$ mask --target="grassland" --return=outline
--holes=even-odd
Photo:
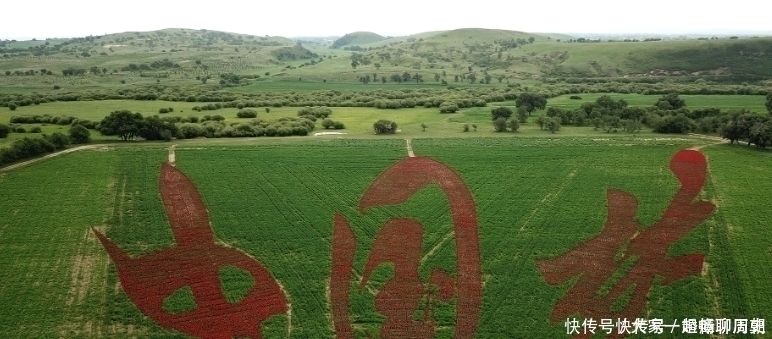
[[[535,260],[558,256],[600,232],[606,216],[606,189],[616,188],[636,196],[640,205],[635,219],[645,226],[657,222],[678,185],[666,166],[674,151],[706,141],[684,138],[647,138],[617,135],[612,137],[415,139],[412,146],[417,155],[435,158],[453,168],[469,186],[478,209],[484,281],[482,316],[476,337],[560,337],[565,331],[561,323],[548,323],[550,309],[569,286],[547,286],[535,266]],[[123,249],[136,256],[172,245],[172,238],[158,194],[158,171],[167,154],[166,146],[120,147],[69,154],[1,175],[0,190],[8,198],[1,201],[0,245],[6,258],[0,264],[0,305],[0,336],[44,337],[181,338],[142,316],[118,286],[114,267],[88,229],[98,226]],[[284,337],[290,322],[292,338],[332,337],[326,288],[329,275],[332,215],[339,211],[349,219],[361,248],[370,248],[375,231],[391,216],[414,217],[425,226],[424,253],[437,246],[420,271],[423,277],[435,266],[454,272],[454,245],[443,241],[450,224],[447,202],[438,188],[426,188],[404,205],[373,210],[361,216],[356,209],[358,199],[379,172],[406,155],[404,140],[288,139],[262,142],[182,143],[176,149],[177,166],[198,186],[210,213],[215,236],[222,242],[244,250],[262,262],[283,285],[292,305],[292,318],[279,317],[267,322],[266,337]],[[772,188],[765,178],[768,156],[739,146],[717,145],[704,148],[710,162],[710,173],[703,197],[716,203],[719,211],[671,248],[670,255],[700,252],[707,256],[703,274],[663,286],[657,283],[649,293],[645,317],[670,320],[686,318],[772,318],[767,294],[770,268],[764,194]],[[378,315],[373,312],[373,299],[365,292],[352,300],[352,312],[358,333],[377,328]],[[439,337],[449,337],[453,320],[452,305],[438,311]],[[390,268],[383,266],[376,274],[380,282],[389,276]],[[364,250],[357,252],[356,265],[361,268],[367,255]]]

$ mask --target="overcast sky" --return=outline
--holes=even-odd
[[[99,35],[129,31],[148,31],[166,28],[205,29],[248,34],[292,37],[341,35],[356,31],[370,31],[386,36],[406,35],[423,32],[471,27],[504,29],[531,32],[581,33],[650,33],[671,34],[700,32],[733,34],[739,31],[772,32],[772,0],[740,0],[717,3],[687,0],[612,1],[606,0],[569,1],[562,0],[544,1],[481,0],[453,2],[449,1],[394,0],[382,1],[356,0],[279,1],[275,0],[241,1],[229,0],[199,1],[134,0],[125,2],[88,0],[5,0],[0,7],[0,39],[23,39]]]

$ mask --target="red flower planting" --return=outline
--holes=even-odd
[[[578,281],[554,307],[551,316],[552,321],[563,321],[569,316],[577,313],[596,320],[606,318],[637,318],[646,304],[646,296],[656,276],[662,276],[664,285],[702,272],[703,254],[691,254],[672,258],[667,255],[668,248],[692,230],[712,213],[715,207],[711,202],[695,201],[704,184],[707,170],[706,158],[697,150],[684,150],[677,153],[670,162],[670,168],[680,182],[680,188],[659,221],[647,229],[642,229],[634,219],[637,208],[637,198],[621,191],[610,189],[607,194],[608,206],[608,218],[600,234],[557,258],[537,261],[539,269],[549,284],[558,285],[579,275]],[[612,311],[612,304],[631,288],[632,294],[627,305],[616,311]],[[628,271],[605,291],[603,287],[619,269],[632,264]],[[619,258],[618,252],[628,242],[627,248]],[[618,333],[611,333],[614,337],[623,336]]]
[[[433,269],[427,283],[422,281],[419,274],[423,228],[419,222],[406,218],[391,219],[378,231],[365,265],[362,278],[355,285],[354,289],[362,292],[376,266],[391,262],[394,266],[394,276],[382,286],[375,296],[375,308],[384,318],[379,334],[383,338],[433,338],[435,330],[430,308],[432,297],[446,302],[456,298],[456,321],[454,334],[456,338],[472,338],[476,329],[480,315],[482,289],[478,232],[476,211],[472,195],[460,177],[451,169],[436,161],[421,157],[412,157],[400,161],[381,174],[366,191],[359,203],[359,212],[363,213],[372,207],[396,205],[406,202],[409,198],[428,185],[435,184],[447,195],[451,210],[457,252],[456,277],[440,269]],[[353,327],[349,315],[349,295],[352,285],[352,276],[357,243],[354,234],[345,217],[339,213],[334,216],[331,283],[332,313],[337,338],[354,338]],[[418,310],[421,300],[426,300],[422,319],[416,320],[413,313]]]
[[[165,327],[174,329],[196,337],[208,339],[227,339],[238,337],[261,338],[260,324],[270,316],[285,313],[287,309],[287,301],[277,282],[258,261],[241,251],[216,244],[210,225],[208,213],[200,195],[191,181],[181,172],[168,164],[163,164],[159,184],[162,199],[177,246],[158,251],[138,258],[133,258],[125,253],[99,231],[94,231],[116,266],[123,289],[135,305],[146,315]],[[254,287],[240,302],[232,304],[227,301],[222,290],[218,273],[224,266],[233,266],[250,273],[255,281]],[[177,314],[166,313],[162,308],[163,300],[177,290],[186,286],[191,289],[197,307],[193,311]]]

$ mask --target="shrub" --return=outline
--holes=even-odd
[[[70,139],[73,144],[79,144],[88,143],[90,140],[90,133],[88,129],[84,126],[80,124],[75,124],[70,127],[69,131],[69,135]]]
[[[382,120],[384,119],[376,121],[373,126],[375,134],[392,134],[396,133],[397,128],[397,124],[394,122],[387,120]]]
[[[7,138],[8,134],[11,132],[11,128],[7,125],[3,124],[0,124],[0,138]]]
[[[341,129],[345,129],[345,125],[341,122],[339,121],[335,121],[333,127],[333,129],[339,130]]]
[[[34,126],[30,128],[29,132],[32,133],[41,133],[41,127],[37,126]]]
[[[169,112],[168,108],[160,108],[159,111],[160,114],[164,114],[169,113]]]
[[[335,123],[332,119],[326,118],[321,122],[322,127],[326,129],[332,128],[335,124]]]
[[[330,108],[322,106],[320,107],[312,107],[308,106],[303,108],[298,111],[297,116],[311,115],[317,118],[326,118],[333,113]]]
[[[469,124],[464,124],[463,127],[463,132],[468,132],[470,128]]]
[[[458,105],[452,102],[443,102],[440,106],[440,113],[454,113],[458,111],[459,109]]]
[[[510,128],[512,132],[516,132],[519,128],[519,124],[518,120],[514,119],[510,119],[512,120],[509,120],[508,124],[507,124],[509,128]]]
[[[257,117],[257,113],[255,110],[251,109],[242,109],[237,112],[237,117],[240,118],[255,118]]]
[[[56,149],[62,149],[66,147],[70,142],[70,141],[69,137],[60,132],[56,132],[52,134],[47,136],[44,136],[44,139],[52,144],[55,148]]]
[[[676,133],[685,134],[697,129],[696,128],[696,124],[683,113],[679,113],[678,115],[672,116],[673,115],[666,116],[659,120],[653,128],[654,132],[661,133]]]
[[[205,136],[205,129],[200,125],[193,123],[184,123],[179,126],[179,133],[183,138],[187,139],[191,139],[203,136]]]
[[[16,110],[17,106],[15,103],[11,102],[12,103],[8,103],[7,107],[12,111]]]
[[[494,128],[496,132],[502,132],[506,131],[507,127],[507,121],[504,117],[499,117],[493,121]]]
[[[573,95],[568,98],[570,99],[575,100],[579,100],[583,99],[581,97],[576,95]]]

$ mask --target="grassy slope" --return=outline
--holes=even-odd
[[[352,69],[349,57],[351,53],[322,44],[310,44],[303,46],[323,59],[317,65],[310,65],[310,59],[277,59],[274,54],[277,49],[295,46],[293,41],[277,37],[260,37],[218,32],[175,29],[150,32],[130,32],[103,36],[89,42],[77,42],[66,46],[67,51],[41,57],[11,56],[0,60],[0,72],[45,68],[53,71],[55,75],[17,76],[0,75],[1,91],[46,91],[57,85],[67,88],[86,89],[105,86],[120,88],[122,79],[131,84],[149,84],[158,81],[169,85],[201,83],[195,77],[211,76],[216,83],[219,74],[231,72],[246,75],[259,75],[268,82],[302,78],[307,80],[355,83],[361,75],[375,72],[384,75],[408,71],[421,73],[426,81],[434,84],[434,73],[446,72],[445,80],[452,83],[454,76],[469,73],[468,67],[472,66],[479,79],[484,68],[495,78],[502,76],[509,81],[531,80],[535,77],[578,77],[635,76],[659,70],[709,74],[754,74],[765,78],[772,70],[772,39],[766,38],[732,40],[636,42],[568,43],[562,38],[522,32],[468,28],[450,31],[428,32],[406,37],[391,38],[362,45],[373,50],[360,53],[372,56],[373,63]],[[119,70],[130,63],[149,63],[167,58],[182,66],[178,69],[146,71],[143,75]],[[109,69],[107,75],[62,78],[61,69],[72,67],[88,69],[93,66]],[[504,50],[499,58],[497,41],[535,37],[535,43]],[[381,60],[378,54],[389,52],[393,57],[389,60]],[[90,53],[91,57],[81,57],[82,52]],[[375,66],[375,62],[382,64],[379,70]]]

